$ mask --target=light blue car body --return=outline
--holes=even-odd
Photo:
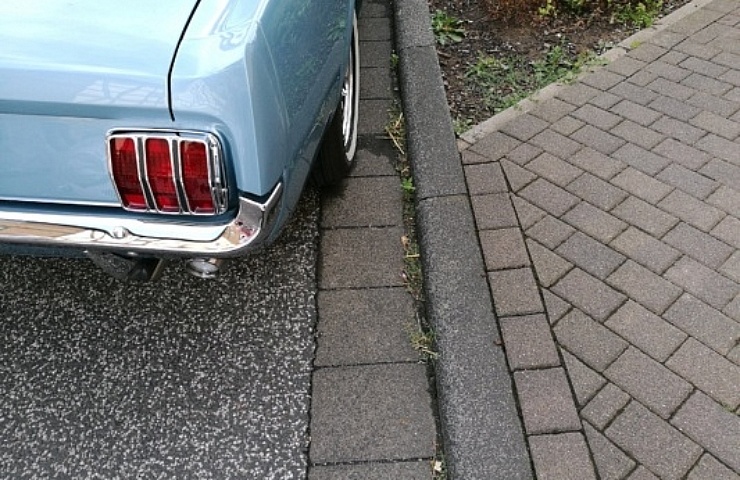
[[[230,190],[230,209],[221,216],[235,215],[240,195],[263,201],[280,183],[283,193],[272,235],[277,232],[298,201],[324,130],[338,104],[352,28],[354,0],[25,0],[0,3],[0,209],[32,214],[96,211],[109,212],[110,216],[140,217],[150,222],[175,222],[179,219],[123,211],[109,173],[105,138],[110,131],[132,129],[206,132],[217,136],[223,149]],[[197,218],[193,222],[218,222],[220,218]]]

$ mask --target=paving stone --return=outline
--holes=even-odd
[[[725,138],[731,140],[740,136],[740,124],[726,119],[711,112],[702,112],[690,121],[691,124]]]
[[[562,217],[563,221],[584,232],[605,244],[608,243],[628,227],[628,225],[610,214],[603,211],[585,202],[581,202],[574,208]]]
[[[649,176],[634,168],[629,167],[623,171],[611,180],[611,183],[624,190],[652,204],[656,204],[673,190],[673,187],[655,179],[651,176]]]
[[[668,419],[691,393],[692,387],[689,383],[635,348],[630,347],[613,363],[604,372],[605,377],[663,418]]]
[[[500,132],[493,132],[475,142],[470,148],[470,150],[481,155],[489,160],[494,161],[498,160],[505,156],[522,143],[518,140]]]
[[[736,185],[740,180],[740,168],[722,160],[718,159],[712,159],[699,170],[700,173],[711,178],[727,185]]]
[[[519,228],[505,228],[507,229],[488,230],[480,231],[479,236],[487,270],[498,270],[515,268],[528,266],[530,263],[526,248]]]
[[[691,125],[684,121],[680,121],[670,117],[664,116],[650,126],[652,129],[662,133],[686,144],[692,145],[695,143],[707,133],[706,131]]]
[[[680,165],[675,164],[671,164],[657,176],[657,179],[664,183],[678,188],[684,192],[699,199],[705,199],[719,187],[719,183],[705,177]]]
[[[680,100],[686,100],[696,93],[695,89],[685,85],[671,81],[661,77],[648,84],[647,87],[659,94]]]
[[[397,152],[392,146],[388,146],[385,141],[373,138],[361,137],[358,141],[358,147],[355,160],[355,165],[348,175],[352,177],[387,176],[397,179],[398,173],[395,167]]]
[[[471,201],[477,225],[479,229],[494,229],[510,227],[517,227],[518,223],[515,212],[512,205],[508,194],[504,193],[498,194],[481,195],[471,197]]]
[[[372,42],[360,42],[360,56],[362,59],[363,66],[370,67],[381,67],[388,68],[390,59],[393,52],[391,42],[381,41],[376,41]]]
[[[312,466],[308,475],[308,480],[384,480],[393,479],[416,480],[427,480],[432,478],[432,469],[430,460],[393,463],[371,463],[351,465],[322,465]]]
[[[711,232],[712,235],[737,248],[740,248],[740,220],[731,216],[726,216]]]
[[[569,271],[573,266],[572,264],[531,239],[526,241],[534,265],[535,273],[541,285],[545,287],[550,287]]]
[[[578,83],[580,84],[571,85],[558,91],[556,97],[572,105],[579,106],[586,104],[587,102],[601,93],[601,91],[592,87]]]
[[[610,157],[590,148],[584,148],[567,160],[572,164],[604,180],[609,180],[625,168],[626,164],[614,158]]]
[[[499,129],[500,131],[522,141],[526,141],[547,128],[549,123],[542,120],[534,116],[525,113],[509,121]]]
[[[590,100],[589,103],[592,105],[600,108],[606,110],[610,109],[611,107],[620,102],[623,98],[617,95],[607,92],[603,92],[598,95]]]
[[[698,459],[702,452],[701,448],[692,441],[685,437],[677,430],[644,407],[635,402],[631,402],[622,414],[618,416],[606,431],[606,436],[634,459],[665,479],[672,480],[677,480],[683,477]]]
[[[538,288],[531,270],[527,268],[497,271],[489,274],[490,287],[493,297],[495,310],[498,316],[520,315],[544,312],[540,297]]]
[[[695,72],[714,77],[718,77],[727,71],[727,67],[718,64],[714,62],[692,56],[690,56],[680,64],[681,67],[689,69]],[[702,46],[707,49],[706,45]],[[696,48],[695,51],[700,49]]]
[[[593,398],[604,385],[606,381],[601,375],[587,366],[574,356],[565,351],[562,352],[567,374],[572,386],[578,406],[582,407]]]
[[[627,480],[661,480],[647,469],[642,466],[638,466],[638,468],[629,476]]]
[[[551,214],[557,217],[561,216],[569,210],[579,203],[579,199],[558,186],[541,178],[526,187],[519,193],[522,197]]]
[[[426,366],[418,364],[391,364],[320,369],[313,373],[313,382],[310,460],[315,463],[324,463],[421,458],[431,458],[434,454],[436,430],[428,393]]]
[[[710,133],[697,142],[696,146],[716,157],[720,158],[736,165],[740,165],[740,149],[736,143],[726,139]]]
[[[641,126],[638,124],[628,120],[625,120],[621,123],[612,129],[611,132],[629,142],[636,144],[645,149],[651,149],[665,139],[664,135],[657,133],[652,129]]]
[[[559,344],[564,347],[572,354],[590,367],[599,372],[603,372],[629,346],[625,341],[605,327],[587,316],[582,311],[574,310],[560,320],[554,329],[555,334]]]
[[[736,251],[719,269],[719,271],[731,279],[737,282],[740,282],[740,252]]]
[[[598,70],[585,76],[581,80],[582,83],[596,88],[600,90],[606,90],[623,81],[626,77],[605,69],[598,69]]]
[[[686,36],[666,29],[656,33],[656,34],[649,39],[650,43],[668,49],[677,45],[684,40]],[[670,52],[676,50],[671,50]]]
[[[670,97],[660,95],[648,105],[651,108],[674,118],[686,121],[696,116],[701,111],[699,107],[688,104]]]
[[[628,194],[622,190],[589,173],[585,173],[566,186],[566,190],[595,206],[602,210],[609,211],[627,198]]]
[[[694,73],[682,81],[681,84],[688,87],[714,95],[721,95],[727,92],[733,88],[733,86],[710,77],[696,73]]]
[[[629,112],[625,114],[624,108],[628,108],[630,104],[635,104],[645,106],[655,99],[659,95],[643,86],[640,86],[630,83],[623,82],[610,89],[611,93],[615,94],[627,99],[628,103],[619,107],[616,106],[610,110],[642,125],[648,125],[652,122],[647,119],[642,119],[637,111]],[[660,113],[652,111],[653,121],[660,117]]]
[[[709,161],[711,157],[705,153],[690,146],[684,144],[673,139],[669,138],[657,146],[653,151],[654,152],[682,165],[691,170],[697,171]]]
[[[640,45],[636,48],[629,51],[628,56],[645,62],[651,62],[657,59],[666,53],[667,49],[649,43],[645,43]]]
[[[658,76],[657,74],[650,72],[646,70],[642,70],[628,78],[627,81],[641,87],[644,87],[648,84],[655,80]]]
[[[360,83],[360,98],[365,99],[383,99],[390,102],[393,97],[393,89],[392,78],[388,67],[384,65],[381,67],[370,67],[362,66],[360,73],[364,81]]]
[[[740,344],[739,344],[728,354],[727,358],[731,361],[738,365],[740,365]]]
[[[608,130],[614,127],[620,123],[621,119],[619,116],[590,104],[586,104],[571,113],[571,115],[587,124],[593,125],[598,128]]]
[[[740,296],[738,296],[725,307],[721,312],[738,322],[740,322]]]
[[[369,135],[377,135],[377,132],[383,132],[388,122],[388,100],[371,100],[360,99],[359,104],[361,111],[364,113],[359,117],[357,131],[360,136]]]
[[[704,454],[697,465],[692,470],[686,480],[740,480],[740,475],[734,473],[709,454]]]
[[[719,97],[703,92],[699,92],[690,98],[687,102],[690,105],[702,110],[710,111],[726,118],[728,118],[740,109],[740,99],[727,98],[733,92],[731,91],[723,97]]]
[[[629,395],[612,383],[607,383],[596,396],[582,409],[581,414],[583,418],[600,430],[603,430],[629,402],[631,398]]]
[[[499,320],[510,368],[512,370],[533,369],[560,366],[560,361],[556,347],[552,337],[549,324],[545,316],[541,314],[521,317],[506,317]]]
[[[589,425],[585,425],[584,429],[599,475],[602,480],[620,480],[626,477],[635,466],[635,462],[628,457],[611,442]]]
[[[537,176],[521,167],[503,158],[500,163],[510,186],[513,192],[518,192],[523,188],[533,182],[537,177]]]
[[[581,145],[578,143],[552,130],[548,129],[540,133],[531,139],[530,142],[548,152],[561,158],[566,159],[574,154],[581,149]]]
[[[529,437],[530,451],[538,480],[571,480],[575,478],[582,480],[596,480],[594,468],[590,460],[589,451],[581,433],[562,433],[554,435],[540,435]]]
[[[469,192],[472,195],[477,195],[508,192],[508,187],[500,163],[495,162],[465,166],[464,170]]]
[[[582,170],[548,153],[544,153],[525,165],[527,169],[563,188],[582,174]]]
[[[629,299],[608,321],[604,324],[613,331],[617,333],[648,355],[660,362],[664,362],[687,338],[686,334],[661,318]]]
[[[653,177],[672,162],[668,159],[650,152],[632,143],[628,143],[613,154],[614,157],[629,165]]]
[[[535,370],[514,372],[514,378],[526,431],[528,435],[545,433],[554,433],[581,430],[581,424],[563,368],[551,368],[543,370]]]
[[[587,124],[569,137],[581,144],[608,155],[614,152],[626,143],[624,140],[611,134]]]
[[[471,165],[485,163],[492,163],[492,160],[469,149],[466,149],[461,152],[461,160],[464,165]]]
[[[674,283],[682,287],[687,291],[717,309],[723,309],[740,291],[738,284],[720,275],[714,271],[685,256],[665,273],[665,277]]]
[[[629,260],[607,278],[607,283],[619,290],[654,313],[661,314],[682,294],[681,289],[633,261]]]
[[[614,72],[620,75],[627,77],[632,75],[642,70],[646,67],[647,63],[624,55],[623,57],[619,58],[611,63],[606,67],[608,71]],[[621,85],[624,82],[620,82]]]
[[[571,309],[571,305],[566,302],[556,295],[546,289],[543,289],[543,296],[547,312],[551,325],[556,323]]]
[[[724,74],[720,76],[719,75],[719,79],[723,81],[731,84],[736,86],[740,86],[740,70],[729,70]]]
[[[535,116],[550,123],[553,123],[576,109],[577,107],[570,103],[565,102],[557,98],[551,98],[539,104],[532,109],[530,113]]]
[[[720,53],[723,51],[719,48],[706,45],[692,40],[692,38],[687,38],[677,45],[676,44],[675,50],[681,51],[692,57],[708,60]]]
[[[401,277],[403,252],[400,240],[404,233],[401,227],[369,228],[325,230],[322,235],[322,245],[319,266],[319,286],[323,289],[350,288],[361,288],[403,286],[403,281]]]
[[[692,196],[680,191],[674,190],[658,204],[660,208],[676,216],[687,223],[705,232],[709,232],[713,228],[727,215],[724,212],[701,201]]]
[[[740,422],[740,417],[727,410],[704,394],[697,391],[682,407],[674,417],[671,423],[735,471],[740,471]]]
[[[558,133],[567,137],[571,135],[584,126],[585,124],[584,122],[573,117],[569,115],[562,118],[551,124],[551,129]]]
[[[512,202],[513,204],[522,229],[526,230],[535,224],[547,215],[544,211],[518,196],[512,196]]]
[[[664,318],[680,329],[704,343],[722,355],[727,355],[736,343],[740,341],[740,325],[722,313],[688,294],[684,294],[678,300],[665,314]]]
[[[740,55],[730,52],[723,52],[716,56],[713,60],[718,63],[734,69],[740,69]]]
[[[612,210],[612,214],[630,224],[635,226],[656,237],[661,237],[678,223],[677,218],[635,197],[628,197],[625,201]]]
[[[321,224],[324,228],[347,227],[366,227],[399,226],[403,225],[402,212],[399,206],[402,202],[402,191],[397,177],[384,177],[348,178],[330,194],[322,195],[322,219]]]
[[[628,229],[612,241],[610,246],[619,252],[629,257],[641,265],[658,274],[662,274],[674,263],[680,258],[681,254],[677,250],[633,227],[629,227]]]
[[[411,362],[417,360],[418,356],[408,340],[408,327],[415,321],[415,312],[411,297],[402,287],[387,289],[344,289],[318,292],[317,300],[321,321],[318,325],[318,334],[315,366],[333,366],[396,362]]]
[[[526,235],[536,240],[550,249],[553,250],[573,234],[576,230],[555,217],[548,215],[526,231]]]
[[[726,407],[733,410],[740,406],[740,367],[734,364],[712,350],[690,337],[673,356],[667,361],[666,366]]]
[[[680,223],[663,238],[663,241],[704,264],[705,265],[714,269],[718,269],[731,255],[735,249],[709,235],[683,223]]]
[[[603,280],[619,266],[625,259],[625,257],[603,244],[580,232],[577,232],[557,248],[556,253],[573,263],[592,275]]]
[[[645,70],[655,74],[664,79],[670,80],[675,82],[679,82],[691,74],[691,71],[661,60],[652,61],[648,63]]]
[[[522,166],[543,153],[543,150],[535,146],[528,143],[522,143],[507,154],[506,158],[518,165]]]
[[[571,271],[553,287],[552,291],[597,320],[602,322],[626,300],[623,295],[599,280],[580,269],[576,268]]]

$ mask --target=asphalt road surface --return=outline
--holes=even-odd
[[[193,278],[180,267],[169,267],[164,278],[155,284],[125,284],[107,276],[85,260],[0,257],[0,478],[198,478],[299,479],[305,476],[311,365],[314,345],[318,201],[315,193],[309,193],[279,243],[259,254],[230,264],[224,276],[212,282]]]

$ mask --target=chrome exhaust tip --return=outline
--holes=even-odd
[[[224,264],[225,260],[217,258],[194,258],[187,261],[187,269],[190,274],[202,279],[214,279],[218,277]]]

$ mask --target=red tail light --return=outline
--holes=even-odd
[[[131,138],[114,138],[110,140],[110,158],[112,174],[124,207],[133,210],[147,210],[147,204],[140,179],[138,168],[138,162],[135,141]]]
[[[136,211],[155,211],[160,213],[210,215],[223,213],[226,209],[227,190],[222,181],[223,168],[219,145],[214,136],[203,134],[183,134],[152,132],[148,133],[114,134],[109,136],[109,157],[111,175],[124,209]]]
[[[191,211],[195,213],[210,214],[215,212],[214,198],[211,189],[209,174],[208,158],[206,145],[200,142],[184,141],[180,145],[180,154],[182,169],[182,175],[186,197]]]
[[[180,207],[173,170],[169,141],[165,139],[147,139],[145,142],[145,148],[146,168],[147,176],[157,210],[168,213],[176,213],[180,211]]]

